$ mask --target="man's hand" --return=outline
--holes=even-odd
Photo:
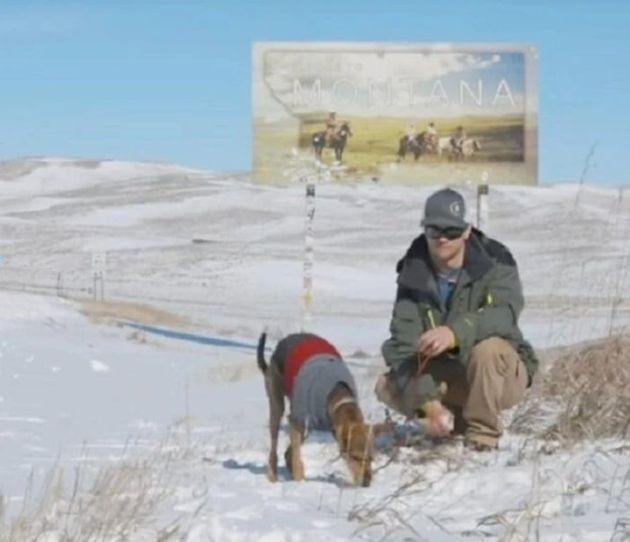
[[[428,434],[433,437],[446,437],[450,435],[454,426],[454,417],[448,408],[444,407],[439,400],[432,400],[425,403],[424,408],[426,415],[424,421],[425,428]]]
[[[452,348],[455,346],[455,338],[454,334],[450,328],[446,326],[439,326],[423,333],[418,340],[418,351],[421,357],[425,359],[429,359],[435,357]]]

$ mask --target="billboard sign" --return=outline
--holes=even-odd
[[[296,170],[307,168],[328,180],[343,181],[367,180],[409,184],[479,183],[537,184],[537,49],[530,45],[485,44],[475,45],[356,43],[287,43],[269,42],[253,44],[253,111],[254,119],[253,174],[256,181],[277,183],[292,182]]]

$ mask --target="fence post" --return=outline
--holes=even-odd
[[[305,247],[303,267],[303,314],[302,331],[308,330],[312,321],[313,279],[314,253],[313,223],[315,212],[315,182],[307,179],[305,196],[306,200],[305,211]]]
[[[477,186],[477,222],[476,227],[480,230],[485,232],[488,228],[489,224],[489,206],[488,202],[489,188],[489,184],[482,184]]]
[[[60,297],[64,297],[63,288],[63,276],[61,272],[58,272],[57,279],[57,296]]]
[[[106,252],[92,253],[92,263],[93,285],[93,296],[94,300],[97,300],[99,296],[99,280],[100,282],[100,300],[104,302],[104,278],[106,273],[107,259]]]

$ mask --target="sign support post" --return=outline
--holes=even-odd
[[[315,182],[307,177],[306,182],[306,190],[305,195],[306,199],[305,212],[305,247],[303,269],[303,293],[302,297],[303,305],[303,315],[302,330],[307,331],[312,322],[313,279],[314,253],[313,223],[315,212]]]
[[[476,227],[480,230],[484,232],[488,229],[489,223],[489,207],[488,202],[489,188],[489,184],[482,184],[477,186],[477,214]]]

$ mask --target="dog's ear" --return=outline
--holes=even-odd
[[[337,438],[341,455],[347,463],[353,477],[354,485],[369,486],[371,482],[372,476],[371,466],[372,462],[372,426],[361,423],[344,423],[335,427],[335,434]]]
[[[347,452],[351,447],[353,440],[361,439],[367,432],[368,425],[357,423],[343,423],[335,426],[335,434],[336,438],[339,443],[340,449],[343,452]]]
[[[351,437],[351,425],[347,423],[342,423],[334,427],[335,436],[338,443],[339,443],[339,447],[342,453],[347,451],[349,447],[349,441]]]
[[[371,450],[375,439],[373,426],[362,423],[344,423],[335,427],[335,435],[337,439],[341,453],[349,453],[355,450],[365,450],[366,454]]]

